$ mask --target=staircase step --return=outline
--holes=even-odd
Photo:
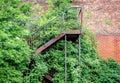
[[[80,36],[81,32],[80,30],[70,30],[72,31],[67,31],[63,32],[54,38],[52,39],[42,46],[35,51],[34,55],[36,55],[42,52],[54,44],[61,39],[66,35],[67,35],[67,39],[69,40],[69,39],[74,41],[78,36],[79,34]]]
[[[54,38],[49,41],[45,44],[35,51],[35,55],[42,52],[43,51],[52,45],[56,42],[63,37],[64,37],[64,35],[66,34],[62,33],[60,34]]]

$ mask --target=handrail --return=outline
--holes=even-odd
[[[34,33],[42,32],[40,31],[43,30],[46,25],[47,25],[57,18],[59,18],[57,16],[53,18],[48,22],[41,26],[39,26],[43,28],[40,28],[36,31]],[[33,35],[34,35],[34,34],[33,33]]]
[[[57,16],[60,16],[64,14],[65,15],[68,10],[72,8],[81,8],[80,6],[75,7],[77,6],[73,6],[68,8],[67,9],[60,13],[56,15],[56,16],[46,23],[44,23],[46,24],[39,27],[44,27],[45,26],[57,18],[59,17]],[[80,9],[78,15],[79,17],[81,10],[81,9]],[[63,19],[66,17],[62,18]]]
[[[42,30],[44,33],[44,30],[48,29],[46,27],[47,25],[55,20],[57,20],[60,16],[62,19],[61,18],[62,23],[62,27],[60,31],[65,32],[65,16],[67,13],[67,11],[73,8],[80,8],[77,15],[77,18],[79,18],[81,10],[81,7],[70,7],[66,9],[62,12],[57,14],[55,17],[51,18],[51,20],[50,20],[43,25],[39,27],[42,27],[35,31],[34,32],[31,36],[29,44],[30,44],[32,45],[29,45],[33,47],[31,42],[35,39],[38,38]]]

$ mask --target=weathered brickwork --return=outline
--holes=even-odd
[[[99,55],[105,58],[110,58],[110,57],[114,58],[118,61],[120,62],[120,0],[84,0],[84,25],[88,27],[87,28],[93,31],[94,33],[95,31],[97,42],[98,40],[98,49]]]
[[[99,55],[105,58],[106,59],[107,58],[111,58],[111,57],[118,61],[119,63],[120,61],[120,35],[105,35],[97,34],[96,37],[98,43],[98,47],[97,47]]]
[[[90,29],[96,33],[104,34],[113,33],[120,33],[120,0],[83,0],[87,2],[85,3],[84,8],[84,24]]]

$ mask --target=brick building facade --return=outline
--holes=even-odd
[[[109,58],[111,57],[120,62],[120,16],[119,18],[120,14],[120,0],[83,0],[84,2],[84,25],[88,27],[87,28],[91,30],[96,34],[96,38],[98,43],[98,51],[99,55],[103,57],[104,58]]]

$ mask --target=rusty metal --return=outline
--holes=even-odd
[[[81,34],[79,30],[70,30],[72,31],[68,31],[64,33],[59,34],[59,35],[52,39],[42,46],[35,51],[34,55],[36,55],[42,52],[48,48],[52,45],[54,44],[65,36],[66,33],[66,35],[72,35],[70,36],[67,38],[73,38],[75,36],[71,36],[73,35],[77,35]]]
[[[49,41],[45,44],[36,50],[34,54],[35,54],[35,55],[40,53],[55,43],[63,37],[64,37],[64,34],[62,33],[60,34],[54,38]]]
[[[82,11],[83,7],[84,6],[73,6],[69,8],[63,12],[62,13],[62,20],[63,22],[62,33],[57,36],[46,43],[35,51],[34,55],[38,54],[44,51],[54,44],[58,41],[62,39],[66,40],[65,41],[65,47],[64,45],[65,53],[64,59],[65,61],[64,62],[65,66],[64,64],[65,69],[64,74],[65,76],[64,83],[67,83],[67,39],[72,39],[73,41],[74,38],[78,38],[79,36],[79,43],[78,52],[79,50],[78,57],[79,57],[78,60],[79,61],[78,65],[80,69],[80,57],[81,51],[80,44],[81,42],[80,41],[81,35],[80,37],[81,33],[82,30],[81,29],[83,21],[83,11],[82,13],[83,9]],[[66,11],[67,11],[72,8],[80,8],[79,12],[78,13],[78,22],[79,20],[81,24],[80,28],[78,25],[78,30],[74,30],[68,31],[65,30],[65,17]],[[48,81],[52,82],[52,77],[48,76],[50,75],[45,75],[45,79],[50,80]],[[80,21],[79,19],[80,16]]]
[[[80,30],[82,33],[83,21],[83,6],[81,6],[81,11],[80,15],[81,19],[80,22],[81,26]]]

